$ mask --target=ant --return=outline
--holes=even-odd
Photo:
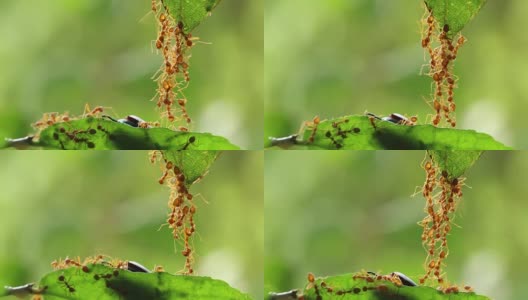
[[[165,270],[163,266],[159,265],[158,265],[154,267],[153,271],[159,273],[165,272]]]
[[[76,291],[74,287],[66,281],[65,277],[63,276],[65,275],[60,275],[58,278],[59,282],[62,282],[68,290],[70,293],[74,293]]]
[[[188,141],[184,146],[182,150],[187,150],[189,146],[195,142],[196,141],[196,137],[195,136],[191,136],[188,140]]]
[[[400,272],[393,272],[389,275],[391,276],[395,276],[399,278],[403,285],[408,286],[418,286],[414,281],[402,273]]]
[[[64,261],[65,265],[68,266],[72,266],[81,267],[82,265],[80,261],[80,257],[77,257],[77,259],[71,259],[67,257],[66,257]]]
[[[83,118],[86,117],[95,117],[102,113],[104,111],[104,107],[100,106],[95,107],[93,110],[90,108],[89,104],[86,104],[84,109]]]
[[[315,116],[312,121],[304,121],[301,125],[299,132],[299,135],[304,135],[305,128],[312,131],[310,136],[308,140],[308,143],[312,143],[314,142],[316,133],[319,125],[321,121],[319,117],[320,116]]]
[[[343,147],[344,146],[340,143],[333,137],[331,132],[329,131],[327,131],[325,135],[328,139],[329,138],[336,148],[339,149]]]

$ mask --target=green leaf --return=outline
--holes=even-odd
[[[311,134],[310,129],[305,132],[301,141],[298,137],[292,136],[280,139],[271,139],[272,149],[283,148],[297,150],[331,149],[352,150],[381,150],[385,149],[424,150],[430,149],[435,150],[505,150],[512,149],[496,141],[489,135],[471,130],[462,130],[446,128],[438,128],[431,125],[422,125],[408,126],[395,124],[387,121],[374,120],[375,128],[368,116],[347,116],[336,119],[321,121],[318,127],[313,144],[307,142]]]
[[[170,15],[174,18],[176,22],[182,22],[184,26],[184,32],[188,33],[198,26],[212,11],[219,3],[222,0],[163,0],[163,2],[166,6]]]
[[[174,275],[167,273],[150,273],[134,272],[109,267],[100,264],[96,265],[90,264],[86,272],[76,267],[55,271],[44,275],[35,289],[43,290],[42,294],[46,300],[67,299],[81,299],[116,300],[120,299],[133,300],[158,299],[162,300],[181,299],[192,299],[196,300],[205,299],[251,299],[249,296],[231,287],[225,282],[207,277],[180,275]]]
[[[238,150],[238,147],[230,143],[227,139],[207,133],[201,133],[174,131],[166,128],[137,128],[124,124],[103,119],[95,118],[87,118],[64,123],[60,123],[52,125],[41,132],[39,142],[32,142],[32,145],[55,149],[80,150],[90,149],[99,150],[154,150],[158,149],[167,150]]]
[[[429,10],[430,10],[442,29],[446,24],[449,26],[448,37],[452,38],[468,23],[472,20],[486,2],[486,0],[424,0]]]
[[[454,151],[447,150],[443,151],[427,151],[432,156],[434,160],[442,171],[446,171],[448,174],[448,178],[450,181],[461,176],[481,157],[482,151]]]
[[[315,281],[316,288],[312,285],[308,285],[303,292],[305,300],[333,300],[331,299],[345,300],[349,299],[354,300],[379,300],[388,299],[411,300],[425,299],[430,300],[455,300],[459,299],[470,300],[485,300],[489,298],[471,293],[457,293],[445,294],[431,287],[419,286],[398,286],[389,281],[382,281],[374,280],[371,283],[362,278],[353,279],[353,274],[342,275],[320,278]],[[327,287],[331,287],[332,293],[320,285],[323,280]],[[279,299],[279,298],[271,296],[270,299]],[[292,298],[282,298],[286,300]]]
[[[217,158],[220,153],[219,151],[163,151],[163,154],[166,160],[170,161],[182,171],[185,178],[185,182],[188,187],[199,180],[206,175],[210,167]]]

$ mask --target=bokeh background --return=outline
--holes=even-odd
[[[150,11],[151,1],[105,0],[74,0],[33,1],[1,0],[0,5],[0,65],[0,138],[24,136],[32,131],[30,124],[41,118],[43,112],[69,112],[75,115],[81,114],[85,104],[112,107],[116,116],[137,115],[148,121],[158,119],[155,102],[148,101],[155,95],[156,84],[150,79],[161,65],[162,58],[152,50],[151,41],[156,39],[156,24]],[[188,99],[188,110],[194,121],[193,130],[225,136],[232,142],[246,149],[262,149],[263,121],[263,33],[263,0],[237,1],[223,0],[211,15],[192,33],[211,45],[199,44],[193,48],[190,71],[191,83],[186,92]]]
[[[162,174],[158,165],[151,165],[146,151],[71,152],[43,151],[28,153],[9,151],[0,156],[0,176],[2,180],[0,198],[0,286],[9,285],[14,286],[36,281],[51,269],[50,262],[59,258],[104,254],[123,259],[134,260],[149,268],[162,264],[169,273],[182,270],[185,261],[179,247],[175,250],[171,232],[165,227],[158,231],[160,225],[166,221],[169,189],[157,183]],[[198,208],[195,217],[198,233],[195,237],[196,261],[195,269],[197,274],[225,280],[233,286],[252,295],[256,299],[261,299],[263,291],[263,154],[255,151],[233,152],[223,152],[212,166],[208,175],[191,188]]]
[[[276,153],[271,151],[265,153],[265,284],[265,291],[285,291],[295,288],[303,288],[307,283],[307,273],[312,272],[319,277],[355,272],[363,269],[385,273],[400,271],[416,280],[422,275],[426,253],[421,244],[421,228],[417,224],[425,215],[425,202],[421,194],[411,197],[416,187],[424,185],[425,173],[419,166],[425,155],[425,151],[355,151],[351,152],[293,151]],[[479,293],[501,300],[523,299],[528,292],[524,274],[528,266],[528,241],[525,234],[528,227],[526,194],[528,190],[523,174],[528,168],[528,152],[486,152],[466,174],[468,186],[463,188],[464,196],[457,211],[453,228],[448,240],[450,253],[446,262],[448,279],[459,284],[470,284]]]
[[[419,75],[421,66],[426,63],[421,43],[419,22],[424,12],[422,1],[348,0],[307,1],[301,0],[268,0],[265,4],[264,23],[265,91],[265,141],[270,136],[284,136],[297,132],[303,120],[311,120],[316,114],[324,119],[353,114],[363,114],[366,110],[381,115],[387,115],[394,112],[418,116],[420,122],[425,122],[426,116],[434,111],[426,104],[425,99],[429,98],[431,81],[428,77]],[[459,88],[455,90],[455,100],[457,104],[457,128],[478,130],[490,134],[498,140],[516,148],[528,148],[525,122],[521,112],[528,111],[528,71],[528,36],[519,33],[519,29],[528,27],[528,20],[524,14],[528,9],[528,2],[516,0],[489,1],[477,16],[462,30],[468,41],[460,50],[455,65],[455,74],[459,76]]]

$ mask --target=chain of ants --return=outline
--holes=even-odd
[[[37,131],[34,137],[39,138],[42,131],[50,126],[55,125],[53,124],[67,123],[73,120],[88,118],[99,118],[104,111],[104,107],[98,106],[92,110],[86,105],[84,114],[77,117],[70,116],[67,112],[63,114],[55,113],[44,113],[42,119],[32,125]],[[58,132],[54,132],[52,135],[53,139],[59,142],[63,150],[65,146],[60,134],[64,135],[71,141],[75,143],[85,143],[88,149],[93,149],[97,145],[88,138],[84,136],[89,135],[95,135],[99,131],[104,132],[111,140],[112,134],[101,125],[99,123],[96,130],[95,128],[90,128],[86,130],[76,130],[68,131],[65,126],[58,128]],[[160,127],[160,122],[140,122],[137,127],[144,128]],[[186,143],[183,145],[182,150],[187,150],[190,145],[194,144],[196,140],[196,136],[191,136]]]
[[[174,240],[179,240],[183,241],[183,249],[181,252],[186,259],[184,268],[182,274],[192,274],[194,261],[193,250],[191,244],[191,239],[196,230],[196,226],[193,219],[197,209],[193,202],[193,196],[188,190],[185,184],[185,177],[181,169],[172,162],[166,159],[161,151],[154,151],[150,153],[150,162],[155,163],[160,158],[163,174],[159,181],[160,184],[166,184],[170,189],[170,195],[168,205],[170,212],[167,219],[167,223],[172,232]]]
[[[81,270],[85,273],[90,273],[91,271],[89,265],[92,264],[103,264],[115,269],[111,273],[101,274],[94,274],[93,279],[97,281],[103,279],[105,282],[106,287],[115,290],[118,294],[123,295],[128,292],[114,285],[113,285],[110,279],[119,276],[119,270],[128,270],[128,260],[113,259],[104,255],[97,255],[95,256],[88,257],[83,260],[79,257],[72,259],[68,258],[55,260],[51,263],[53,270],[61,270],[73,267]],[[57,279],[59,283],[63,286],[63,288],[71,294],[73,294],[77,291],[75,287],[62,273]],[[162,266],[156,266],[153,271],[156,272],[166,272]],[[32,297],[32,300],[41,300],[43,295],[37,294]],[[48,288],[44,287],[41,292],[43,292]]]
[[[428,52],[430,58],[428,75],[433,79],[434,83],[432,106],[435,112],[431,122],[435,126],[439,126],[443,118],[451,127],[456,127],[456,120],[454,116],[456,109],[456,105],[454,99],[454,91],[456,80],[453,71],[453,63],[457,56],[459,48],[466,42],[465,37],[459,34],[455,45],[448,36],[449,26],[445,23],[440,32],[436,30],[438,26],[432,14],[429,10],[422,21],[424,27],[422,34],[423,37],[421,43],[422,47]],[[313,143],[316,135],[318,126],[321,119],[317,116],[311,121],[303,122],[300,132],[304,132],[304,128],[312,131],[308,141],[309,143]],[[337,135],[334,135],[328,130],[325,135],[335,145],[338,150],[343,145],[335,140],[336,136],[342,136],[342,132],[338,131]],[[409,123],[403,125],[416,125],[417,117],[412,117]],[[433,46],[433,41],[437,41],[437,47]],[[372,118],[371,122],[375,128],[375,125]]]
[[[323,279],[317,284],[314,274],[310,273],[308,275],[308,283],[307,290],[313,288],[316,296],[316,300],[323,300],[322,293],[324,292],[331,295],[342,296],[348,294],[359,294],[362,292],[373,291],[377,291],[388,296],[391,292],[389,287],[386,283],[394,285],[398,288],[403,286],[401,279],[395,274],[382,275],[370,273],[365,271],[361,271],[351,276],[354,281],[359,280],[365,281],[366,285],[359,287],[357,286],[353,288],[345,289],[338,289],[329,285]],[[439,290],[446,294],[457,293],[461,291],[471,292],[472,288],[469,286],[464,286],[462,289],[457,286],[451,286],[439,289]],[[304,300],[305,298],[302,294],[297,298],[300,300]]]
[[[344,141],[348,135],[353,133],[356,134],[360,133],[361,129],[356,127],[345,129],[342,127],[343,125],[347,126],[351,120],[346,118],[345,119],[337,121],[332,122],[332,129],[325,131],[325,137],[329,139],[336,149],[342,149]],[[317,115],[312,121],[303,122],[299,131],[299,135],[303,136],[305,130],[312,130],[308,139],[308,143],[314,143],[318,128],[321,121]]]
[[[447,284],[442,268],[445,266],[444,260],[448,257],[448,248],[447,237],[451,229],[451,223],[458,204],[463,194],[461,190],[465,180],[464,178],[455,178],[450,180],[447,171],[440,171],[430,156],[423,161],[422,166],[426,173],[426,180],[422,189],[422,193],[426,201],[425,211],[428,215],[418,224],[423,227],[422,242],[428,253],[425,263],[426,274],[419,279],[419,283],[423,285],[428,282],[435,281],[440,284],[439,290],[446,294],[455,293],[462,291],[471,292],[472,288],[467,285],[463,287]],[[323,281],[318,286],[315,282],[314,274],[308,273],[308,288],[314,287],[317,299],[322,299],[321,290],[325,290],[329,294],[341,295],[353,293],[356,294],[370,290],[377,290],[381,292],[388,292],[388,287],[383,284],[372,286],[357,287],[347,290],[339,290],[330,286]],[[353,275],[352,280],[362,279],[369,283],[380,281],[390,282],[399,287],[403,285],[399,277],[394,275],[374,275],[363,271]],[[303,299],[302,295],[299,299]]]
[[[189,69],[190,50],[194,44],[192,34],[184,32],[184,24],[181,22],[176,23],[170,14],[168,7],[165,5],[163,0],[152,0],[152,10],[158,23],[158,35],[155,44],[156,48],[162,53],[163,59],[163,63],[155,78],[158,84],[157,93],[157,107],[162,111],[161,118],[166,117],[170,123],[175,122],[178,118],[174,114],[173,106],[175,102],[178,104],[181,115],[178,120],[184,120],[188,127],[192,121],[186,109],[187,100],[183,93],[190,80],[188,69]],[[188,131],[187,127],[180,126],[179,131]]]
[[[349,127],[350,119],[346,118],[341,120],[332,122],[330,130],[326,131],[324,136],[331,142],[336,149],[341,149],[345,140],[349,134],[359,134],[362,130],[358,127],[343,128],[342,126]],[[310,130],[311,132],[309,137],[307,141],[309,144],[314,143],[318,129],[319,125],[321,122],[320,118],[317,116],[311,121],[307,121],[303,122],[299,131],[299,136],[304,136],[305,130]],[[416,125],[417,120],[417,116],[413,116],[408,119],[402,121],[397,124],[408,126],[412,126]],[[374,118],[369,116],[370,122],[374,129],[377,129]]]
[[[162,0],[152,0],[152,8],[159,26],[157,39],[155,43],[157,49],[160,50],[164,58],[163,64],[159,71],[162,73],[157,76],[158,88],[157,92],[158,98],[157,107],[161,109],[164,105],[165,112],[162,113],[162,117],[167,117],[169,122],[177,121],[172,107],[175,101],[180,108],[181,118],[189,125],[192,121],[188,114],[186,107],[187,101],[182,92],[183,88],[191,80],[188,72],[190,55],[187,54],[194,44],[194,39],[190,33],[186,34],[183,31],[183,23],[176,24],[170,15],[166,6]],[[61,114],[56,112],[48,113],[44,113],[41,119],[31,125],[38,131],[35,135],[37,138],[44,129],[57,123],[69,122],[80,118],[100,116],[104,110],[103,106],[98,106],[92,110],[87,105],[82,116],[76,117],[70,116],[68,112]],[[161,123],[157,122],[150,123],[140,124],[140,127],[159,127]],[[187,127],[179,126],[179,131],[188,131]],[[179,74],[183,77],[183,81],[179,83],[178,78]],[[176,99],[177,94],[181,95],[180,99]],[[176,87],[178,93],[173,92]],[[160,11],[163,7],[164,12]]]
[[[443,118],[445,118],[446,123],[453,127],[456,127],[456,121],[454,115],[456,109],[456,105],[453,97],[456,79],[453,74],[453,63],[456,59],[459,48],[465,43],[466,39],[459,33],[456,44],[448,37],[449,27],[446,23],[440,30],[433,16],[431,11],[428,11],[422,21],[424,28],[422,34],[423,37],[421,43],[422,47],[428,52],[430,58],[428,75],[433,79],[434,83],[432,105],[435,112],[432,122],[433,126],[438,126]],[[432,45],[434,41],[437,41],[437,46]]]
[[[34,136],[38,138],[43,130],[55,124],[62,123],[66,123],[75,120],[91,117],[100,117],[104,110],[103,106],[96,106],[93,110],[86,104],[84,112],[81,116],[70,116],[69,111],[62,114],[56,112],[48,113],[44,113],[41,119],[36,122],[32,124],[32,127],[37,130]]]
[[[422,165],[426,173],[426,180],[422,188],[422,193],[426,201],[425,211],[427,214],[422,221],[418,223],[423,229],[421,237],[422,243],[427,252],[427,256],[424,264],[426,272],[424,276],[419,279],[421,286],[427,282],[432,282],[436,281],[440,285],[440,289],[446,293],[455,292],[459,291],[458,286],[451,286],[446,282],[445,273],[443,272],[444,262],[449,253],[447,238],[451,230],[451,224],[458,204],[463,194],[462,187],[466,178],[459,178],[449,179],[449,175],[445,170],[441,172],[431,156],[426,156]],[[464,291],[472,291],[471,287],[464,285]]]
[[[334,287],[332,287],[323,280],[320,280],[320,284],[316,283],[316,279],[313,273],[308,273],[308,284],[307,289],[314,288],[317,300],[322,300],[322,293],[323,291],[331,295],[342,296],[348,294],[358,294],[362,292],[366,292],[370,290],[376,290],[386,294],[389,292],[389,287],[384,284],[370,285],[366,285],[362,287],[356,287],[349,289],[337,289]],[[352,277],[353,280],[362,279],[368,284],[372,284],[375,282],[388,282],[392,283],[397,286],[402,286],[402,282],[397,276],[391,275],[372,275],[365,271],[355,273]],[[298,299],[305,300],[304,296],[300,295]]]
[[[33,136],[38,139],[40,136],[41,132],[47,128],[56,124],[67,123],[76,120],[88,118],[101,118],[105,108],[101,106],[98,106],[92,109],[86,104],[83,114],[78,116],[72,116],[67,112],[61,114],[57,112],[48,113],[44,113],[41,119],[31,125],[37,131]],[[65,134],[68,138],[74,142],[79,143],[86,142],[88,148],[94,148],[95,144],[87,139],[78,136],[84,134],[89,134],[93,135],[97,133],[95,129],[67,131],[65,127],[61,127],[58,131],[62,134]],[[141,122],[138,127],[143,128],[156,127],[160,127],[160,122]],[[109,135],[109,132],[105,130],[103,126],[99,125],[98,124],[97,129]],[[59,133],[55,132],[53,135],[54,140],[59,140]],[[59,141],[63,147],[64,148],[63,142]]]
[[[175,240],[183,239],[184,248],[181,253],[186,258],[185,267],[182,274],[192,274],[193,270],[192,265],[194,261],[190,240],[196,228],[193,217],[196,212],[196,207],[192,202],[193,196],[188,190],[185,185],[185,177],[181,170],[171,162],[166,159],[161,151],[154,151],[150,153],[150,162],[155,163],[160,156],[163,162],[163,174],[159,181],[160,184],[167,184],[171,189],[171,197],[168,205],[171,210],[168,216],[167,222],[172,230],[173,236]],[[109,266],[116,269],[110,274],[95,274],[93,279],[98,280],[103,279],[109,288],[115,289],[108,280],[113,277],[117,277],[120,270],[128,270],[128,261],[125,260],[113,259],[106,261],[107,256],[101,255],[86,258],[83,262],[79,257],[74,259],[66,258],[53,261],[51,265],[54,270],[58,270],[73,267],[77,267],[86,273],[90,273],[89,264],[100,264],[104,263]],[[58,280],[70,293],[75,293],[75,287],[69,283],[63,275],[59,275]],[[153,272],[164,272],[163,266],[156,266]],[[35,295],[33,299],[39,299],[40,295]],[[116,291],[121,294],[127,291]]]

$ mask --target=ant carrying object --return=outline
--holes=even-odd
[[[134,115],[128,115],[126,118],[117,120],[107,115],[103,115],[102,117],[118,123],[120,123],[128,125],[132,127],[150,128],[150,125],[145,121],[139,117]]]
[[[402,115],[397,113],[393,113],[386,117],[379,117],[372,113],[366,111],[365,115],[369,117],[370,121],[374,128],[376,128],[375,124],[374,123],[374,119],[375,119],[383,121],[387,121],[398,125],[403,125],[412,126],[416,125],[418,118],[414,116],[408,118]]]
[[[397,276],[399,278],[403,285],[408,286],[418,286],[414,281],[402,273],[400,272],[394,272],[389,275],[393,276]]]
[[[414,281],[402,273],[400,272],[393,272],[388,275],[384,276],[387,277],[398,277],[403,285],[408,286],[418,286]],[[367,273],[376,277],[380,275],[374,272],[370,271]]]

